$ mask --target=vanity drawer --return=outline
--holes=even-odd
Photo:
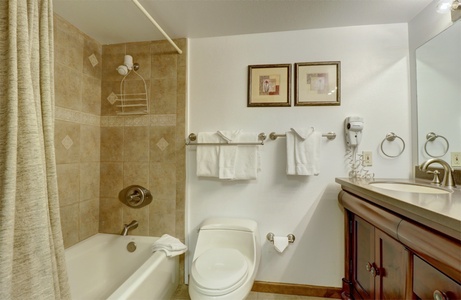
[[[413,286],[414,294],[420,299],[461,299],[461,285],[432,266],[417,256],[415,254],[414,259]],[[440,298],[434,298],[434,292],[437,291],[442,292]]]

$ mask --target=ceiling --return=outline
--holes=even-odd
[[[396,23],[407,23],[434,0],[137,0],[171,38],[197,38],[297,30],[333,27]],[[103,44],[157,40],[166,39],[131,0],[53,0],[55,12],[85,33]]]

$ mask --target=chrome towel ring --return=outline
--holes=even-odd
[[[424,145],[424,150],[428,156],[435,158],[438,158],[443,156],[448,152],[449,148],[449,142],[444,136],[438,135],[437,134],[433,132],[429,132],[426,136],[426,141]],[[438,156],[430,154],[427,149],[428,142],[432,142],[436,140],[438,138],[442,138],[446,143],[446,147],[445,152],[441,155]]]
[[[386,136],[381,143],[381,150],[384,155],[388,157],[393,158],[397,157],[401,155],[405,149],[405,145],[406,147],[404,140],[393,132],[389,132]],[[390,155],[385,152],[383,146],[385,141],[393,142],[397,137],[398,140],[399,138],[402,143],[402,148],[400,152],[396,155]]]

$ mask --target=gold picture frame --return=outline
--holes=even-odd
[[[340,61],[330,61],[326,62],[313,62],[295,63],[295,106],[339,106],[341,102],[340,75]]]
[[[248,98],[247,107],[291,107],[291,64],[270,64],[268,65],[248,65]]]

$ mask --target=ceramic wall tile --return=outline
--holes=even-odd
[[[81,111],[82,103],[82,84],[81,73],[74,69],[68,67],[61,63],[56,62],[54,67],[55,75],[55,97],[56,105],[62,107],[71,109]]]
[[[99,232],[99,198],[94,199],[88,200],[80,202],[79,207],[79,240],[85,239]]]
[[[120,163],[102,162],[100,164],[100,197],[117,198],[119,193],[123,188],[123,163],[119,162]]]
[[[119,162],[123,161],[124,136],[124,132],[123,127],[102,127],[101,130],[101,159],[100,157],[101,162],[112,162],[119,161]]]
[[[149,182],[149,163],[143,162],[124,162],[123,167],[123,186],[124,188],[131,185],[139,185],[144,187],[150,189]]]
[[[92,199],[99,198],[100,190],[100,162],[89,162],[87,163],[80,163],[80,196],[80,201],[84,201]],[[66,191],[69,192],[70,190]]]
[[[96,41],[88,37],[84,38],[83,58],[82,56],[83,62],[83,74],[87,75],[99,80],[101,79],[102,65],[102,48],[100,44]]]
[[[60,206],[64,206],[77,203],[79,202],[80,181],[79,178],[79,163],[74,163],[72,164],[57,164],[56,169],[57,169],[58,185],[58,191]]]
[[[123,211],[122,203],[116,198],[108,198],[100,197],[99,218],[99,232],[103,233],[107,233],[118,234],[122,231],[123,227],[123,214],[122,209]]]
[[[151,163],[159,163],[164,162],[171,163],[175,163],[176,157],[176,152],[175,150],[176,146],[175,131],[175,127],[166,126],[168,127],[155,126],[150,128],[150,145],[149,143],[150,159],[149,157]]]
[[[60,17],[55,14],[54,21],[55,59],[55,61],[75,70],[81,73],[83,68],[83,50],[84,38],[81,32],[75,27]]]
[[[56,120],[55,125],[55,149],[56,159],[57,163],[78,163],[80,156],[80,125],[75,123]]]
[[[168,78],[164,78],[160,79],[152,79],[150,89],[152,92],[150,98],[150,114],[175,114],[177,106],[177,84],[176,80],[172,80]]]
[[[67,248],[79,242],[79,232],[78,228],[79,224],[79,215],[78,210],[79,212],[79,207],[78,203],[70,205],[60,207],[61,226],[64,244],[64,247]]]
[[[91,77],[93,76],[82,75],[82,94],[81,111],[84,112],[99,116],[101,113],[101,80],[98,78]]]
[[[96,126],[81,124],[80,127],[80,137],[81,141],[80,146],[80,162],[100,162],[100,154],[101,138],[100,127]]]

